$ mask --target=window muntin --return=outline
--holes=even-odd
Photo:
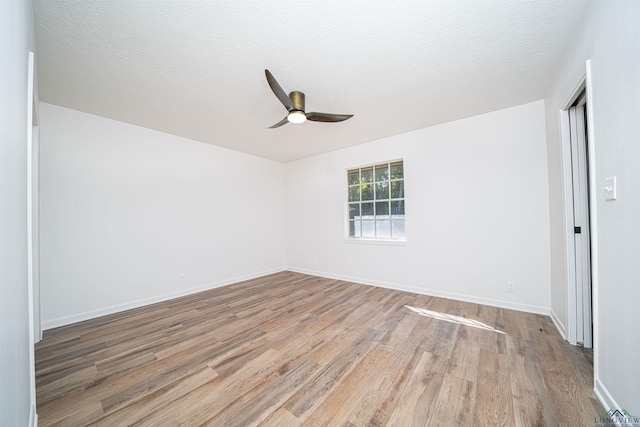
[[[403,161],[399,160],[347,170],[348,195],[348,238],[378,239],[383,240],[389,239],[405,240],[405,202]]]

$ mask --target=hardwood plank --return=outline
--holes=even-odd
[[[288,411],[282,407],[281,407],[271,414],[263,421],[258,425],[261,427],[279,427],[283,426],[292,427],[297,427],[302,426],[302,422],[296,417]]]
[[[434,412],[433,416],[430,420],[449,426],[491,425],[498,425],[491,422],[474,421],[474,416],[477,409],[475,403],[477,390],[477,386],[476,382],[467,380],[448,373],[444,375],[438,398],[435,403]]]
[[[217,377],[217,373],[207,366],[193,373],[181,378],[137,399],[133,400],[127,405],[112,411],[95,421],[91,426],[100,426],[109,427],[119,425],[126,425],[140,421],[147,415],[161,410],[172,405],[174,401],[203,385],[212,381]]]
[[[443,370],[437,368],[433,371],[428,372],[425,376],[423,380],[426,384],[420,393],[416,395],[417,399],[414,406],[415,410],[410,419],[410,425],[414,427],[436,425],[438,420],[435,417],[435,402],[440,392],[445,375],[444,370],[445,363],[442,363]],[[435,356],[436,361],[443,358],[440,356]],[[405,425],[403,422],[398,425]]]
[[[424,354],[417,341],[395,349],[393,359],[389,359],[389,365],[380,373],[377,387],[369,387],[366,393],[351,413],[347,421],[354,425],[379,426],[386,425],[391,417],[400,397],[400,393],[398,393],[409,380]]]
[[[347,419],[369,388],[378,388],[380,381],[380,375],[389,364],[389,360],[393,357],[392,353],[381,349],[375,348],[364,356],[361,361],[332,391],[322,403],[306,418],[301,418],[305,425],[313,426],[326,425],[342,425]]]
[[[375,331],[367,330],[348,346],[335,346],[336,349],[342,349],[329,363],[323,364],[324,368],[319,370],[304,383],[300,390],[285,403],[284,407],[297,417],[302,420],[321,403],[343,379],[359,362],[373,347],[377,338]],[[327,345],[333,347],[332,342]]]
[[[420,357],[407,382],[402,385],[398,391],[399,397],[387,424],[391,426],[426,426],[434,408],[433,401],[439,393],[444,378],[445,364],[446,360],[427,352],[423,352]]]
[[[515,421],[513,410],[513,401],[511,389],[511,379],[509,373],[509,365],[508,358],[504,355],[482,349],[480,351],[479,369],[477,382],[475,414],[474,424],[479,425],[506,426],[514,425]]]
[[[104,414],[103,410],[99,402],[85,402],[85,404],[72,411],[66,411],[60,414],[55,421],[46,425],[49,425],[58,427],[79,426],[86,426],[88,423]]]
[[[545,419],[543,405],[539,397],[533,384],[534,379],[527,373],[527,364],[535,363],[532,359],[527,360],[523,354],[520,354],[516,351],[509,351],[509,359],[511,370],[510,376],[513,399],[515,423],[516,426],[545,426]],[[510,340],[507,348],[511,349],[519,344],[511,344]]]
[[[247,393],[243,395],[221,413],[207,420],[208,424],[219,426],[252,426],[260,423],[293,394],[297,391],[305,379],[309,377],[318,366],[315,362],[302,359],[282,366],[278,371],[282,376],[270,384],[268,388],[261,388],[251,393]]]
[[[235,374],[225,378],[219,376],[215,379],[174,400],[170,405],[148,414],[138,422],[131,424],[140,426],[163,425],[174,425],[181,423],[188,425],[202,425],[210,418],[223,411],[234,402],[261,384],[269,381],[278,375],[278,369],[283,365],[280,361],[281,354],[273,349],[264,353],[240,369]]]

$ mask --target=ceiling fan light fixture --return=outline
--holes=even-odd
[[[304,112],[302,111],[294,110],[290,112],[289,113],[287,117],[287,118],[290,123],[298,124],[302,123],[306,121],[306,116]]]

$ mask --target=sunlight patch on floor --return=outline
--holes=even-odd
[[[438,312],[406,305],[403,306],[418,314],[436,319],[473,327],[503,334],[506,333],[491,326],[473,319],[466,318],[449,314]]]

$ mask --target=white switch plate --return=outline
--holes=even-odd
[[[604,186],[605,194],[605,200],[609,201],[612,200],[616,200],[616,177],[614,176],[606,179],[605,180]]]

